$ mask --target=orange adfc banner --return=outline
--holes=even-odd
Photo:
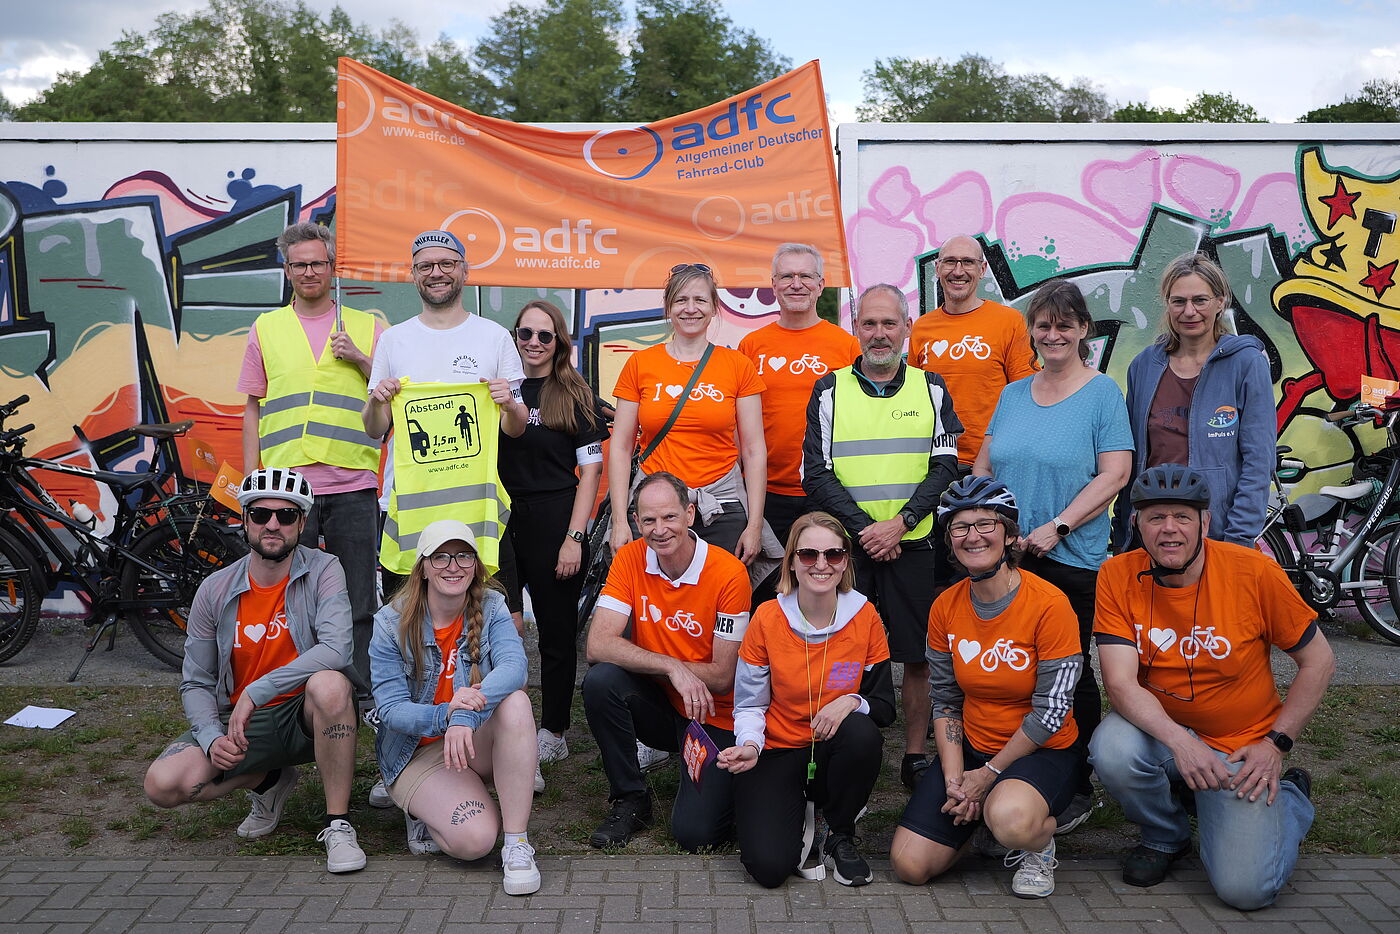
[[[336,232],[337,274],[361,280],[408,281],[411,239],[426,229],[444,228],[458,236],[466,246],[473,285],[593,288],[660,287],[674,264],[693,262],[711,266],[722,288],[767,286],[774,247],[789,241],[812,243],[825,255],[827,285],[848,285],[846,249],[819,65],[815,60],[752,90],[691,113],[642,126],[581,132],[561,132],[485,117],[429,95],[349,58],[339,59]]]

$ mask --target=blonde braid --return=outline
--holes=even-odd
[[[473,662],[470,673],[469,684],[478,684],[481,680],[480,668],[478,655],[484,619],[484,601],[486,581],[480,571],[482,567],[478,558],[478,573],[468,588],[466,609],[467,645],[469,655]]]

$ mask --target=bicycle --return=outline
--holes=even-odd
[[[30,641],[37,627],[43,598],[63,582],[73,583],[88,609],[88,621],[95,629],[68,681],[74,681],[104,635],[108,637],[108,651],[114,647],[118,620],[124,618],[143,646],[156,658],[176,669],[182,665],[185,623],[195,591],[208,574],[247,552],[241,537],[232,532],[233,515],[212,503],[205,485],[182,479],[173,467],[134,473],[100,470],[24,454],[25,437],[35,425],[4,431],[4,424],[29,398],[22,396],[0,407],[0,513],[11,519],[0,531],[0,662],[13,657]],[[29,472],[37,469],[77,476],[108,486],[116,495],[117,509],[110,532],[100,533],[89,509],[76,506],[70,515]],[[133,433],[165,442],[184,435],[193,422],[135,426]]]
[[[1327,416],[1346,430],[1366,422],[1386,429],[1387,445],[1369,459],[1386,467],[1385,480],[1363,477],[1343,486],[1326,486],[1288,502],[1280,475],[1286,470],[1299,470],[1302,463],[1284,457],[1290,449],[1279,447],[1275,472],[1276,494],[1256,543],[1277,561],[1305,601],[1321,614],[1328,614],[1345,598],[1352,600],[1367,623],[1381,636],[1400,645],[1400,620],[1396,611],[1400,598],[1394,542],[1400,523],[1393,506],[1400,481],[1400,447],[1397,443],[1396,420],[1400,413],[1400,397],[1391,397],[1382,406],[1358,405],[1351,410]],[[1308,547],[1305,536],[1313,536],[1312,548]],[[1360,524],[1348,525],[1361,515]]]
[[[1204,649],[1212,659],[1222,660],[1228,656],[1232,650],[1232,645],[1227,638],[1214,634],[1215,627],[1193,626],[1190,635],[1181,638],[1178,644],[1178,650],[1183,659],[1192,660]]]

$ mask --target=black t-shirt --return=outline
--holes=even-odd
[[[498,469],[502,482],[512,497],[555,493],[575,489],[577,485],[577,449],[595,445],[599,453],[609,433],[601,412],[595,409],[596,426],[590,428],[582,408],[576,411],[577,432],[571,435],[548,428],[540,422],[539,395],[545,377],[525,378],[520,387],[521,398],[529,413],[524,433],[517,439],[501,433]]]

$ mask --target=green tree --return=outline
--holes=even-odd
[[[1086,79],[1077,79],[1068,87],[1049,75],[1038,73],[1009,75],[1000,64],[980,55],[966,54],[954,62],[898,57],[875,61],[874,66],[863,74],[865,101],[857,110],[861,120],[894,122],[1082,122],[1105,119],[1110,109],[1105,95]]]
[[[1168,107],[1156,108],[1142,102],[1131,102],[1119,106],[1109,118],[1112,122],[1131,123],[1258,123],[1267,122],[1252,106],[1242,102],[1227,92],[1199,92],[1181,112]]]
[[[1388,122],[1400,122],[1400,79],[1374,79],[1363,84],[1359,94],[1346,96],[1342,102],[1309,111],[1300,118],[1300,122],[1319,123]]]
[[[791,60],[775,53],[769,44],[751,31],[736,28],[712,0],[642,0],[636,9],[637,29],[629,50],[630,76],[623,93],[624,119],[646,122],[697,109],[768,81],[791,68]]]
[[[12,103],[4,93],[0,90],[0,122],[10,121],[14,119],[16,109],[16,105]]]

